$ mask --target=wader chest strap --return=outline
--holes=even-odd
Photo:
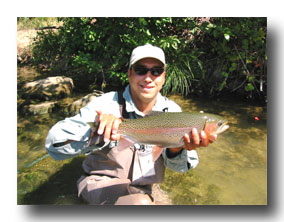
[[[124,98],[123,97],[123,92],[121,91],[116,92],[118,93],[118,104],[119,102],[121,116],[126,119],[129,119],[129,114],[126,110],[126,103]]]

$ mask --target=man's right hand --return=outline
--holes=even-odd
[[[98,110],[97,113],[97,121],[99,121],[99,125],[97,133],[100,135],[103,135],[104,133],[104,142],[106,143],[110,141],[108,140],[119,140],[120,138],[120,134],[118,134],[118,130],[119,126],[122,121],[121,119],[114,116],[115,115],[107,114],[102,114],[102,111]]]

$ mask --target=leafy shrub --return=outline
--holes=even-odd
[[[34,46],[34,62],[39,63],[44,63],[50,66],[52,72],[62,72],[67,76],[71,76],[74,80],[77,88],[89,90],[95,87],[116,86],[123,86],[127,84],[127,71],[131,52],[136,46],[148,43],[159,46],[165,51],[167,62],[167,78],[162,93],[181,93],[186,96],[192,93],[212,96],[236,93],[252,98],[262,98],[266,96],[266,60],[266,18],[141,18],[111,18],[58,18],[64,25],[57,31],[41,31]]]

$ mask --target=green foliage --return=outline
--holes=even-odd
[[[214,25],[204,33],[204,40],[209,44],[205,45],[201,45],[204,57],[200,58],[203,61],[207,61],[207,63],[203,63],[208,73],[204,79],[206,79],[205,84],[202,85],[204,89],[211,88],[208,94],[215,95],[227,93],[238,92],[238,94],[245,94],[248,98],[266,96],[266,86],[267,80],[266,65],[267,61],[266,52],[266,18],[214,18],[210,20]]]
[[[57,19],[64,25],[57,31],[41,31],[34,46],[34,62],[48,64],[53,73],[63,72],[67,75],[73,77],[77,88],[84,88],[88,91],[96,85],[105,86],[119,86],[127,84],[127,71],[131,52],[136,46],[148,43],[159,46],[165,51],[167,62],[167,77],[163,93],[181,93],[185,95],[192,93],[214,96],[229,93],[236,93],[252,98],[266,96],[266,64],[267,60],[266,53],[266,18],[141,18],[98,18],[61,18]]]

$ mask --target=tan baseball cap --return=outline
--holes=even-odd
[[[129,68],[138,61],[144,58],[154,58],[160,61],[165,65],[166,65],[165,59],[165,55],[162,49],[158,47],[154,46],[150,44],[146,44],[146,45],[136,47],[132,52],[130,59]]]

